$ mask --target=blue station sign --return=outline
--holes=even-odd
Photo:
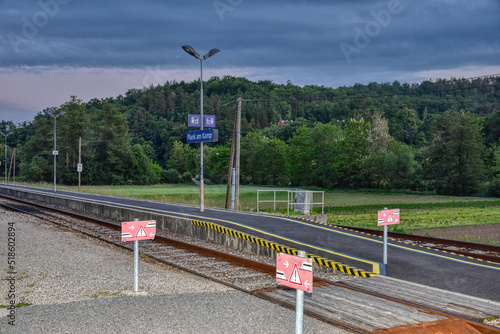
[[[193,143],[208,142],[217,141],[217,137],[216,130],[212,129],[203,129],[205,130],[200,130],[188,131],[187,134],[187,143]]]

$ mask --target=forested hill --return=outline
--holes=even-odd
[[[237,99],[242,97],[242,183],[302,186],[435,190],[440,193],[464,195],[479,193],[499,194],[500,188],[500,76],[476,78],[427,81],[418,84],[384,83],[357,84],[351,87],[330,88],[319,86],[296,86],[290,83],[283,85],[267,81],[254,82],[236,77],[213,78],[204,83],[204,113],[215,115],[220,142],[205,145],[205,174],[207,182],[220,183],[225,181]],[[61,183],[73,184],[77,181],[78,137],[82,137],[83,184],[149,184],[161,182],[186,182],[197,175],[199,169],[198,144],[186,145],[187,114],[199,113],[200,81],[187,83],[182,81],[141,89],[131,89],[123,96],[105,99],[93,99],[86,103],[74,97],[60,107],[46,109],[54,114],[65,112],[57,121],[58,159],[58,178]],[[52,177],[53,118],[40,112],[32,122],[17,125],[2,120],[0,129],[15,132],[9,139],[9,148],[17,147],[17,176],[32,181],[50,181]]]

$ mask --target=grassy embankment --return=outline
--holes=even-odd
[[[500,224],[500,198],[442,196],[434,195],[402,194],[389,194],[354,191],[326,191],[325,196],[325,213],[328,217],[328,222],[333,224],[371,228],[376,228],[377,211],[385,208],[401,208],[401,224],[389,228],[400,232],[411,233],[415,230],[495,224]],[[193,185],[156,185],[152,186],[82,186],[80,191],[85,192],[116,196],[121,196],[195,205],[199,205],[199,197],[200,187]],[[252,186],[240,186],[240,210],[249,211],[256,211],[257,203],[257,189],[279,189],[274,187]],[[223,208],[225,204],[226,185],[221,185],[205,186],[205,206]],[[499,245],[499,240],[474,238],[474,241]],[[272,203],[260,203],[260,211],[271,211]],[[277,204],[277,212],[286,214],[286,203]],[[269,192],[262,194],[260,199],[272,200],[274,194]],[[78,187],[58,186],[58,189],[65,190],[78,191]],[[287,194],[282,192],[277,195],[277,200],[287,200]],[[462,240],[471,240],[471,236],[464,235]],[[321,201],[321,196],[315,195],[314,201]],[[321,213],[321,209],[318,205],[316,209]],[[36,185],[50,187],[50,184],[43,185]],[[283,191],[288,188],[278,188]]]

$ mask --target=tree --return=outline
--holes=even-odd
[[[370,133],[368,139],[371,144],[370,147],[370,152],[375,152],[381,150],[385,150],[394,139],[390,136],[388,123],[386,119],[382,117],[381,113],[376,112],[372,117]]]
[[[500,197],[500,145],[496,144],[491,148],[492,154],[491,180],[490,189],[490,190],[492,194],[498,197]]]
[[[336,155],[335,159],[332,165],[332,170],[334,174],[337,184],[342,187],[350,187],[350,188],[363,186],[366,183],[361,173],[362,160],[368,155],[368,150],[370,146],[369,137],[369,123],[367,123],[362,119],[358,120],[350,119],[346,124],[344,131],[343,138],[337,142]]]
[[[258,184],[257,175],[261,161],[261,157],[258,156],[257,153],[260,148],[265,142],[265,137],[259,132],[252,132],[241,138],[241,145],[240,164],[241,168],[240,173],[242,183],[251,183]]]
[[[487,144],[490,145],[497,142],[499,140],[500,136],[500,111],[496,111],[495,113],[491,114],[487,117],[486,116],[484,127],[485,135],[485,139]]]
[[[230,154],[230,142],[228,145],[213,147],[209,146],[205,148],[205,169],[206,177],[213,182],[221,184],[227,182]]]
[[[96,155],[94,161],[89,161],[89,165],[95,164],[99,166],[97,172],[94,176],[94,182],[97,184],[109,184],[116,185],[132,183],[131,178],[131,170],[128,168],[133,165],[128,125],[124,115],[120,113],[116,107],[109,103],[104,103],[102,111],[101,119],[98,125],[98,130],[99,140],[96,146]]]
[[[285,185],[288,181],[288,170],[287,147],[285,143],[277,138],[270,139],[266,139],[262,144],[258,146],[255,153],[258,163],[258,167],[256,171],[257,182],[259,184]]]
[[[292,138],[288,141],[289,147],[289,160],[290,178],[293,185],[303,186],[306,185],[310,185],[312,180],[313,164],[313,155],[310,141],[309,140],[311,131],[307,126],[302,126],[296,130]]]
[[[20,176],[24,178],[28,181],[32,181],[39,182],[43,181],[50,182],[53,174],[52,154],[53,146],[53,131],[51,118],[45,114],[39,113],[35,118],[33,125],[33,131],[23,146],[21,155]]]
[[[323,187],[333,187],[336,181],[332,175],[331,169],[337,155],[338,142],[342,135],[342,130],[337,121],[326,124],[316,123],[310,134],[309,142],[311,155],[310,159],[312,172],[311,185]]]
[[[242,138],[241,145],[241,171],[240,173],[242,181],[257,184],[265,184],[282,185],[288,183],[288,160],[287,147],[286,143],[277,138],[270,139],[264,136],[259,132],[253,132]]]
[[[196,172],[196,163],[194,159],[195,154],[196,150],[195,150],[189,145],[178,141],[174,142],[172,150],[170,152],[170,157],[168,160],[167,166],[169,169],[173,169],[177,170],[180,175],[186,179],[190,180]]]
[[[86,106],[82,101],[71,95],[71,100],[63,105],[59,109],[60,112],[65,112],[66,114],[58,119],[57,124],[57,138],[61,163],[58,163],[58,175],[60,175],[60,182],[67,184],[76,184],[78,179],[77,169],[78,157],[78,141],[80,137],[84,141],[93,135],[90,129],[90,118],[86,111]]]
[[[456,112],[452,110],[445,112],[436,118],[433,124],[431,134],[431,139],[427,149],[427,176],[435,186],[438,193],[450,195],[470,195],[475,193],[480,190],[481,183],[484,179],[484,175],[483,156],[485,152],[485,147],[482,141],[481,128],[471,113],[467,112]]]

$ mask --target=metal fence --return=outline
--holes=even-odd
[[[291,207],[294,211],[296,205],[302,205],[305,209],[306,205],[312,212],[313,205],[321,205],[321,213],[324,214],[324,191],[317,191],[295,190],[261,190],[257,189],[257,211],[259,213],[260,203],[273,203],[273,211],[276,211],[276,205],[280,203],[286,203],[287,207],[287,213],[288,215]],[[312,193],[312,201],[310,202],[306,201],[307,196],[304,197],[304,202],[296,202],[296,198],[298,193]],[[273,199],[261,200],[261,192],[273,192]],[[277,199],[277,193],[287,193],[287,199]],[[321,202],[314,202],[314,194],[321,194]]]

